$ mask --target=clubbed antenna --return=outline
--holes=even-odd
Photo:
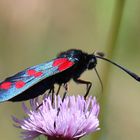
[[[99,55],[99,53],[97,53],[96,58],[98,58],[106,61],[109,62],[114,65],[118,67],[122,70],[124,71],[136,80],[140,82],[140,77],[136,74],[132,72],[118,64],[108,59],[103,57],[104,56]]]

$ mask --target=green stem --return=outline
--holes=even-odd
[[[112,21],[108,37],[107,44],[106,43],[107,47],[107,51],[109,55],[106,57],[111,58],[112,58],[113,54],[114,56],[115,50],[117,45],[116,45],[118,40],[120,28],[121,27],[121,23],[123,15],[125,3],[125,0],[116,0],[114,10],[112,17]],[[105,114],[105,109],[107,108],[105,108],[108,96],[107,98],[107,88],[109,81],[110,75],[110,71],[111,65],[109,64],[110,65],[105,65],[103,69],[104,69],[103,74],[101,75],[105,76],[101,79],[103,79],[104,87],[104,93],[102,97],[101,106],[104,107],[102,111],[102,118],[101,117],[102,123],[100,124],[104,124],[101,126],[102,130],[103,134],[104,132],[104,136],[102,136],[102,134],[96,138],[99,139],[104,139],[104,138],[106,131],[105,125],[107,125],[103,123],[106,121],[104,121],[105,117],[103,114]]]

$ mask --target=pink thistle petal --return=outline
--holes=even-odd
[[[54,102],[52,106],[52,99],[49,95],[49,97],[43,98],[42,106],[39,107],[39,109],[35,109],[39,106],[39,103],[38,99],[31,100],[30,102],[31,110],[29,110],[23,103],[23,108],[28,117],[23,119],[23,120],[16,119],[15,116],[13,119],[16,124],[19,124],[17,125],[25,131],[21,134],[23,134],[23,138],[27,140],[33,139],[37,137],[42,134],[45,136],[48,136],[49,140],[57,139],[60,140],[60,139],[65,140],[77,140],[85,135],[86,135],[92,132],[99,130],[98,125],[99,127],[99,122],[98,118],[99,110],[100,110],[99,105],[96,100],[96,98],[92,98],[91,96],[86,100],[81,96],[76,96],[78,97],[72,96],[68,96],[64,99],[63,103],[60,96],[54,96]]]

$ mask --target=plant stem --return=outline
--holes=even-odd
[[[123,15],[125,3],[125,0],[116,0],[113,14],[112,15],[112,21],[108,37],[107,42],[107,46],[108,58],[112,58],[112,55],[113,57],[117,46],[117,44],[116,46],[118,40],[120,28],[121,27],[121,23]],[[105,111],[106,107],[105,107],[107,103],[107,88],[109,83],[110,75],[110,71],[111,65],[106,65],[108,66],[104,66],[104,70],[102,75],[104,76],[103,78],[104,88],[104,92],[101,103],[101,106],[105,108],[103,110],[102,113],[105,114]],[[105,135],[106,131],[106,127],[102,127],[103,125],[100,127],[102,128],[102,132],[104,132],[104,134],[102,134],[98,137],[96,138],[99,139],[104,139],[104,135],[106,137]],[[105,115],[100,115],[104,117],[100,119],[103,121],[100,123],[105,125],[103,126],[107,125],[103,123],[105,123]]]

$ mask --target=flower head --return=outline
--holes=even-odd
[[[23,103],[23,106],[24,110],[27,115],[27,117],[22,120],[16,119],[14,116],[14,121],[16,122],[17,126],[23,129],[24,130],[23,134],[23,138],[27,140],[32,139],[42,134],[48,137],[49,140],[77,140],[85,135],[95,131],[99,130],[98,125],[99,127],[98,113],[99,115],[99,105],[96,100],[95,98],[89,97],[86,101],[83,96],[76,96],[78,97],[72,96],[68,96],[64,99],[63,103],[60,96],[55,96],[53,106],[52,103],[51,97],[45,98],[43,101],[42,106],[41,106],[37,109],[38,105],[39,107],[40,102],[36,99],[30,101],[31,110],[29,110]]]

